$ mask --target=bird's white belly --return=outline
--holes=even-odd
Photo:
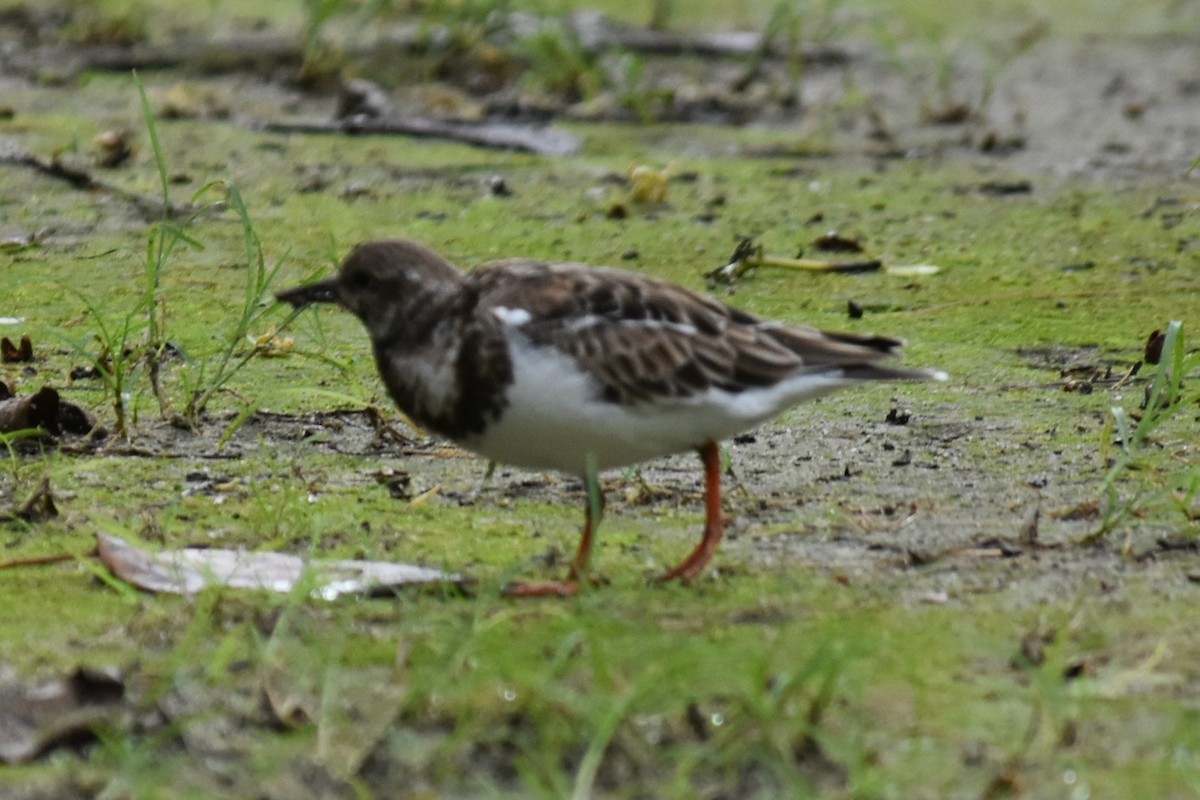
[[[602,400],[597,384],[573,359],[553,349],[529,347],[520,336],[512,336],[513,380],[507,391],[507,405],[500,418],[478,436],[463,440],[462,444],[496,462],[537,469],[551,469],[583,475],[590,454],[600,469],[622,466],[697,448],[709,441],[720,441],[748,429],[801,400],[818,396],[853,383],[835,374],[800,376],[771,387],[733,393],[714,389],[687,399],[663,397],[660,402],[646,402],[630,407]]]

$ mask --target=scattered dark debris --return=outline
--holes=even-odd
[[[846,252],[859,253],[864,252],[864,248],[859,239],[841,235],[835,230],[831,230],[813,240],[812,245],[818,249],[830,252]]]
[[[1055,346],[1019,348],[1017,352],[1031,368],[1055,370],[1064,381],[1059,385],[1063,391],[1089,394],[1097,387],[1114,387],[1122,385],[1138,374],[1143,362],[1139,360],[1130,365],[1113,360],[1101,360],[1099,349],[1094,347],[1078,347]]]
[[[862,303],[854,299],[849,299],[847,304],[848,310],[848,316],[852,319],[859,319],[863,317],[864,313],[864,308]]]
[[[1033,191],[1032,182],[1026,179],[1016,179],[1007,181],[998,180],[981,182],[977,187],[978,192],[986,196],[1005,196],[1019,194],[1028,194]]]
[[[640,259],[640,253],[636,248],[632,248],[625,251],[621,254],[621,259],[628,261]]]
[[[969,558],[1013,558],[1023,555],[1024,549],[998,537],[990,537],[982,541],[953,549],[952,552],[956,555]]]
[[[736,612],[730,616],[730,623],[740,625],[779,625],[792,618],[790,614],[779,607],[767,605],[763,605]]]
[[[1036,545],[1038,541],[1041,508],[1036,506],[1022,525],[1018,537],[1020,542],[1026,545]]]
[[[382,467],[373,474],[377,483],[387,488],[389,493],[393,498],[401,500],[408,500],[412,499],[411,475],[404,471],[398,471],[390,467]]]
[[[361,182],[353,181],[345,186],[339,194],[339,198],[346,200],[352,200],[364,197],[373,198],[375,194],[374,190],[369,186]]]
[[[367,406],[362,412],[371,425],[374,432],[373,446],[381,450],[387,442],[391,442],[406,446],[410,446],[414,444],[413,438],[405,434],[375,406]]]
[[[1155,541],[1161,551],[1176,552],[1200,552],[1200,539],[1187,536],[1175,536],[1171,537],[1161,537]]]
[[[1022,669],[1032,667],[1040,667],[1045,661],[1045,651],[1046,647],[1053,644],[1057,638],[1057,631],[1053,629],[1044,629],[1040,626],[1027,632],[1021,639],[1019,651],[1019,655],[1013,659],[1012,666],[1017,669]]]
[[[994,155],[1004,155],[1024,149],[1026,145],[1026,140],[1024,136],[1018,133],[1004,135],[994,130],[987,130],[978,143],[978,148],[982,152]]]
[[[32,523],[44,521],[58,516],[58,510],[56,506],[48,477],[43,477],[26,499],[10,511],[0,511],[0,522],[8,522],[18,520]]]
[[[1022,555],[1026,550],[1022,547],[1017,545],[1006,539],[997,537],[991,537],[984,540],[976,546],[979,550],[993,551],[1003,558],[1014,558]]]
[[[1147,99],[1131,100],[1125,103],[1122,109],[1123,115],[1130,120],[1137,120],[1141,119],[1148,109],[1154,102],[1153,98]]]
[[[903,426],[908,424],[911,418],[911,411],[907,409],[903,409],[894,406],[890,408],[885,418],[886,423],[899,426]]]
[[[943,556],[943,552],[916,546],[904,549],[904,560],[906,565],[912,567],[917,567],[926,566],[939,560]]]
[[[701,711],[697,703],[694,701],[688,704],[686,709],[685,716],[688,726],[692,732],[697,741],[704,742],[710,738],[708,720]]]
[[[987,754],[987,748],[984,742],[978,739],[971,739],[963,743],[962,748],[962,763],[966,766],[972,768],[976,768],[984,766]]]
[[[96,165],[103,168],[115,168],[123,165],[129,161],[134,152],[129,140],[129,136],[126,132],[118,130],[110,130],[98,134],[93,140],[98,152],[96,158]]]
[[[375,118],[384,116],[392,110],[392,101],[387,91],[375,82],[360,78],[348,78],[340,81],[337,88],[336,103],[334,114],[336,119],[345,119],[354,117]]]
[[[1084,677],[1087,673],[1087,662],[1081,658],[1075,658],[1070,661],[1064,666],[1062,674],[1064,681],[1069,681]]]
[[[926,122],[936,125],[960,125],[970,120],[973,114],[969,105],[961,101],[953,100],[948,100],[936,107],[926,108],[922,115]]]
[[[1163,331],[1155,329],[1148,337],[1145,346],[1143,360],[1147,363],[1154,365],[1159,364],[1161,359],[1163,346],[1165,342],[1165,335]]]
[[[1088,521],[1097,519],[1100,514],[1100,503],[1098,498],[1088,498],[1070,508],[1055,512],[1052,516],[1058,519],[1070,521]]]
[[[1013,798],[1027,795],[1029,788],[1019,773],[1019,764],[1014,760],[1002,765],[1000,771],[995,774],[984,788],[981,794],[981,800],[1002,800],[1002,798]]]
[[[851,466],[846,464],[841,473],[830,475],[823,475],[816,478],[816,481],[820,483],[830,483],[843,481],[851,479],[862,473],[858,470],[852,470]]]
[[[499,175],[493,175],[487,181],[488,191],[491,196],[498,197],[512,197],[514,193],[507,183],[504,177]]]
[[[1169,197],[1159,196],[1139,215],[1143,219],[1149,219],[1164,209],[1177,209],[1184,205],[1184,201],[1180,198],[1176,197]]]

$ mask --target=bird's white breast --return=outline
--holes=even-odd
[[[803,399],[819,396],[854,382],[835,373],[794,377],[771,387],[747,389],[737,394],[713,388],[689,398],[662,397],[659,401],[626,406],[602,400],[599,383],[572,358],[553,348],[532,346],[518,330],[508,330],[514,380],[507,390],[507,404],[499,418],[480,435],[461,443],[496,462],[537,469],[551,469],[582,475],[590,453],[601,469],[622,466],[697,448],[707,442],[723,440],[757,425]]]

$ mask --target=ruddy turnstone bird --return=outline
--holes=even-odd
[[[520,259],[501,261],[465,274],[441,256],[410,240],[359,243],[347,256],[335,278],[283,292],[277,298],[299,308],[310,303],[336,303],[356,315],[368,330],[381,378],[398,407],[415,422],[495,462],[536,469],[551,469],[583,477],[591,498],[599,498],[596,471],[690,450],[698,451],[706,474],[706,520],[702,539],[689,556],[659,579],[688,581],[702,572],[722,538],[719,442],[768,420],[796,403],[865,381],[945,379],[944,373],[887,364],[903,342],[892,338],[828,332],[759,318],[687,289],[634,273],[579,264]],[[600,504],[589,501],[579,546],[566,581],[512,584],[506,591],[513,596],[570,595],[589,577],[588,567]]]

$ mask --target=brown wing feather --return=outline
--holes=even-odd
[[[764,321],[703,295],[627,272],[574,265],[515,260],[498,263],[472,273],[471,279],[481,311],[503,307],[528,311],[532,319],[520,328],[534,344],[553,346],[596,374],[609,401],[636,402],[660,395],[686,397],[715,387],[734,392],[771,385],[800,372],[866,367],[872,362],[891,355],[901,342],[887,338],[824,333],[814,329]]]

